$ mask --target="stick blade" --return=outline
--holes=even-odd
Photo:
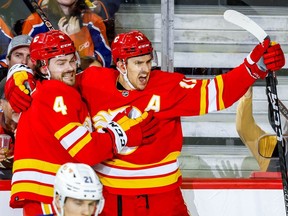
[[[249,32],[257,38],[259,42],[263,42],[263,40],[267,37],[268,37],[267,33],[257,24],[251,19],[245,15],[237,11],[233,10],[226,10],[223,15],[225,20],[238,26],[244,29]]]

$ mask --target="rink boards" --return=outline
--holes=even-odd
[[[280,178],[262,178],[240,179],[206,179],[184,179],[181,187],[185,201],[192,216],[232,216],[245,216],[249,215],[254,216],[269,216],[273,215],[278,216],[285,216],[284,199],[283,197],[282,182]],[[9,208],[10,181],[4,180],[0,181],[0,209],[1,215],[14,216],[21,216],[22,212],[21,209],[13,209]]]

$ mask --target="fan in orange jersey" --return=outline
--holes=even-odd
[[[160,122],[160,130],[155,133],[156,139],[151,145],[144,145],[134,148],[127,147],[111,160],[107,160],[94,167],[104,187],[103,192],[106,204],[100,216],[141,216],[154,215],[187,216],[189,213],[183,199],[180,187],[182,179],[178,161],[182,146],[183,139],[180,116],[197,116],[227,108],[237,101],[257,79],[266,77],[268,70],[277,70],[284,66],[284,54],[279,44],[269,47],[270,40],[266,39],[255,47],[242,64],[225,74],[219,75],[212,79],[198,79],[188,78],[179,73],[169,73],[159,70],[152,70],[153,48],[147,37],[139,31],[133,31],[126,33],[122,33],[116,36],[112,44],[112,56],[118,70],[99,67],[90,67],[77,76],[77,83],[82,96],[87,103],[95,128],[100,129],[103,122],[109,121],[112,112],[115,116],[119,107],[124,108],[129,105],[133,106],[133,116],[137,117],[147,110],[155,110],[155,116]],[[263,56],[264,62],[261,70],[258,66],[258,62]],[[6,88],[7,92],[12,94],[12,88]],[[9,80],[12,84],[17,80]]]
[[[48,16],[54,28],[57,28],[70,36],[74,43],[81,58],[81,64],[82,68],[86,68],[90,64],[102,65],[109,68],[112,60],[110,46],[106,34],[106,28],[102,18],[90,10],[89,9],[83,0],[49,0],[44,9]],[[49,30],[41,19],[37,13],[33,13],[24,21],[22,33],[24,34],[28,34],[33,37],[39,33],[47,32]]]
[[[86,106],[76,88],[73,87],[75,82],[77,62],[73,41],[65,34],[58,30],[54,30],[46,33],[41,33],[34,37],[30,47],[30,55],[35,68],[35,75],[37,79],[36,87],[32,94],[33,101],[30,108],[21,114],[17,128],[16,135],[10,205],[14,207],[23,207],[24,215],[48,215],[52,213],[53,185],[56,172],[61,165],[67,162],[79,162],[94,165],[103,160],[112,158],[121,151],[126,145],[134,148],[142,143],[147,144],[154,139],[150,135],[157,128],[156,121],[151,120],[151,116],[147,111],[138,118],[130,119],[122,114],[118,115],[105,124],[101,133],[93,132],[90,117]],[[16,79],[17,73],[13,74],[13,71],[25,71],[27,76],[33,76],[32,70],[25,65],[15,64],[8,72],[8,81],[10,76]],[[35,84],[34,82],[24,83],[32,88]],[[6,86],[11,84],[6,82]]]
[[[90,0],[85,0],[86,3],[90,9],[102,18],[104,22],[106,27],[106,31],[109,43],[113,43],[112,42],[116,35],[115,28],[115,13],[119,10],[121,2],[121,0]]]

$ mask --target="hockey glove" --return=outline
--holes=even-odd
[[[259,62],[259,61],[263,56],[265,52],[268,48],[270,44],[270,38],[266,38],[262,43],[260,43],[257,45],[255,47],[249,55],[244,59],[244,63],[248,70],[248,71],[253,78],[256,79],[260,79],[258,78],[264,79],[266,76],[268,71],[267,70],[264,66],[263,68],[263,63]]]
[[[33,76],[33,72],[28,66],[21,64],[16,64],[10,68],[8,72],[7,79],[5,86],[5,97],[9,102],[13,110],[18,113],[24,111],[28,109],[31,103],[32,99],[30,95],[29,94],[35,87],[35,81]]]
[[[156,137],[155,134],[159,129],[158,124],[158,120],[153,117],[154,111],[150,111],[148,112],[144,112],[139,118],[132,119],[127,116],[125,112],[122,112],[116,115],[114,119],[107,125],[106,130],[111,134],[112,132],[115,142],[114,153],[120,153],[122,149],[126,146],[128,147],[132,147],[149,144],[155,141]]]
[[[268,71],[276,71],[281,69],[285,64],[285,57],[282,49],[280,45],[275,42],[272,42],[272,46],[270,46],[264,54],[263,57],[263,61]]]

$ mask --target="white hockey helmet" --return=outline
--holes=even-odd
[[[66,163],[61,166],[58,171],[56,175],[54,186],[54,192],[53,205],[55,209],[58,216],[64,216],[64,211],[63,209],[65,201],[67,197],[76,199],[87,200],[94,200],[98,201],[97,209],[94,215],[96,216],[103,211],[104,203],[104,199],[102,193],[103,187],[98,177],[93,169],[89,166],[85,164],[79,163]],[[60,198],[60,204],[61,208],[59,213],[55,205],[56,199],[56,195],[58,194]]]

